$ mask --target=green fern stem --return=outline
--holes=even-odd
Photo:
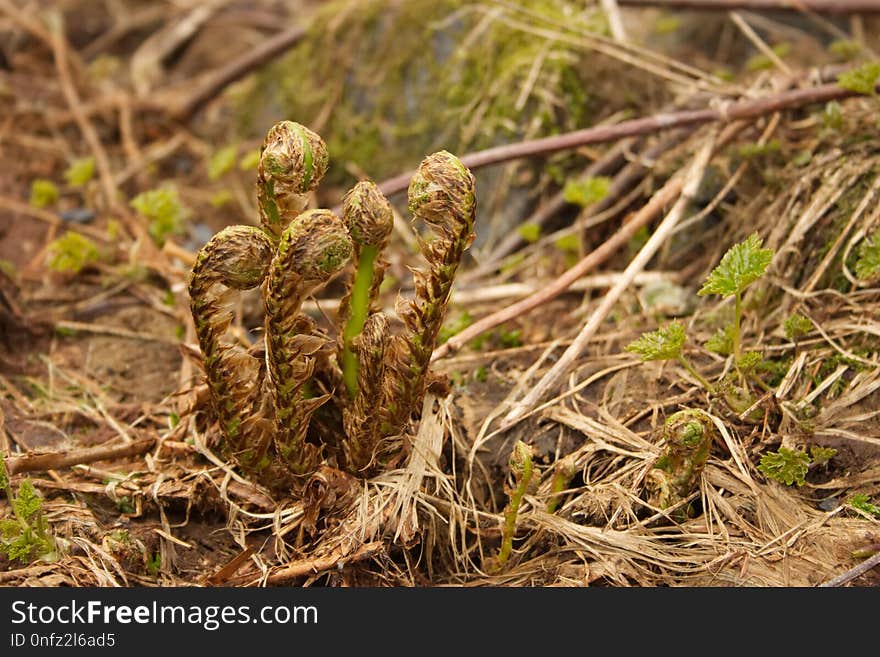
[[[379,250],[376,246],[363,245],[356,254],[357,266],[348,306],[349,317],[344,329],[343,337],[342,368],[344,382],[351,398],[355,398],[358,392],[358,378],[359,364],[358,359],[352,348],[352,340],[362,332],[369,310],[375,274],[375,265]]]
[[[511,459],[511,468],[514,473],[516,485],[510,496],[504,515],[504,523],[502,531],[502,541],[496,559],[496,565],[500,568],[506,563],[512,550],[512,544],[515,532],[518,514],[523,498],[528,490],[533,476],[533,466],[531,448],[520,441],[515,445],[513,455]]]
[[[706,379],[702,376],[685,356],[680,353],[676,359],[709,393],[714,393],[714,386]]]
[[[741,327],[742,305],[742,295],[741,291],[737,291],[734,296],[735,298],[735,306],[734,321],[732,339],[732,347],[734,364],[741,381],[745,386],[745,378],[740,368],[741,352]]]
[[[558,506],[562,498],[562,494],[573,478],[576,472],[576,467],[572,457],[567,457],[558,463],[558,464],[551,483],[550,498],[546,508],[547,513],[554,513]]]

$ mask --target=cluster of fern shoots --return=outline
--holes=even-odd
[[[217,233],[198,253],[189,284],[191,306],[211,399],[222,436],[222,456],[271,490],[297,493],[320,468],[333,468],[355,476],[370,476],[399,455],[410,421],[420,411],[427,385],[430,360],[442,324],[457,268],[474,235],[475,191],[473,174],[454,156],[444,150],[425,157],[409,185],[409,212],[428,226],[433,236],[419,243],[428,268],[414,271],[414,299],[397,302],[403,330],[392,332],[390,319],[376,306],[387,263],[383,255],[394,223],[391,204],[372,181],[360,181],[345,195],[341,218],[328,209],[307,209],[309,193],[317,187],[328,166],[327,148],[320,136],[296,122],[282,121],[269,130],[261,151],[256,189],[261,226],[230,226]],[[261,286],[265,314],[263,344],[247,346],[230,335],[235,293]],[[353,262],[354,271],[340,304],[333,337],[300,308],[306,298]]]

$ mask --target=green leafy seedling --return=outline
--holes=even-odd
[[[861,243],[858,254],[858,258],[855,265],[855,273],[858,278],[864,280],[870,279],[880,273],[880,231],[876,231],[868,238]]]
[[[36,179],[31,182],[30,205],[37,208],[44,208],[52,205],[57,202],[60,194],[57,186],[52,181],[44,179]]]
[[[855,494],[846,502],[855,509],[867,514],[880,518],[880,506],[871,503],[869,496],[864,494]]]
[[[170,235],[183,232],[185,221],[189,212],[183,204],[175,187],[167,185],[159,188],[143,192],[131,200],[130,205],[148,220],[148,232],[159,245],[164,244],[166,238]]]
[[[788,486],[795,485],[800,486],[804,485],[811,458],[807,453],[801,450],[793,450],[781,446],[777,452],[770,452],[762,456],[758,468],[764,475]]]
[[[568,181],[563,190],[563,197],[565,201],[583,207],[587,207],[602,200],[607,197],[610,190],[611,183],[611,179],[607,177],[589,177],[584,179],[575,181]]]
[[[786,319],[783,326],[786,337],[791,341],[795,341],[807,335],[813,328],[812,322],[806,317],[798,313],[794,313],[790,317]]]
[[[13,493],[4,458],[0,454],[0,488],[4,489],[13,514],[12,518],[0,520],[0,552],[5,553],[9,559],[27,563],[35,559],[50,561],[58,560],[58,552],[54,538],[49,534],[48,526],[42,513],[42,501],[30,479],[24,479],[19,485],[17,492]]]
[[[48,257],[48,265],[52,270],[62,273],[78,273],[87,266],[97,261],[100,254],[97,246],[92,240],[76,232],[68,231],[62,236],[50,243],[47,249]]]
[[[698,295],[718,294],[725,298],[733,296],[735,300],[734,322],[731,335],[732,351],[735,366],[739,369],[742,356],[741,333],[742,307],[742,297],[745,289],[764,274],[772,260],[774,253],[772,249],[762,247],[763,240],[754,232],[744,241],[731,247],[723,256],[721,261],[709,275],[702,288],[698,291]]]
[[[877,82],[880,77],[880,62],[869,62],[856,68],[838,75],[837,80],[838,84],[843,88],[864,95],[876,95],[876,88]]]
[[[654,331],[643,334],[640,338],[627,345],[626,351],[638,354],[643,361],[666,360],[674,360],[678,362],[709,392],[713,392],[714,388],[696,369],[683,353],[683,348],[686,341],[685,327],[679,321],[674,321]]]
[[[95,161],[93,157],[84,157],[76,160],[65,170],[64,177],[68,185],[75,187],[82,187],[89,183],[94,176],[95,166]]]

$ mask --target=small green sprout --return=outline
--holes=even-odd
[[[834,448],[825,447],[814,445],[810,447],[810,454],[813,465],[825,465],[837,454],[837,450]]]
[[[863,50],[863,46],[857,41],[849,39],[837,39],[829,44],[827,48],[828,52],[839,61],[850,61],[856,58]]]
[[[773,59],[768,55],[763,53],[759,53],[748,59],[746,63],[746,69],[750,71],[756,71],[769,69],[773,67],[774,63]],[[791,47],[790,43],[784,42],[771,47],[771,50],[779,59],[789,54]]]
[[[643,334],[640,338],[627,345],[625,350],[639,355],[642,361],[665,360],[674,360],[680,363],[707,391],[712,392],[714,388],[696,369],[684,355],[683,348],[686,341],[685,327],[679,321],[674,321],[654,331]]]
[[[857,494],[850,497],[847,501],[848,504],[854,508],[867,514],[880,518],[880,506],[871,503],[869,496],[864,494]]]
[[[541,226],[536,223],[524,223],[517,228],[518,235],[526,242],[531,244],[535,242],[540,238],[541,232]]]
[[[236,163],[238,146],[234,144],[230,144],[215,151],[210,157],[208,161],[208,177],[211,181],[215,181],[233,169]]]
[[[130,205],[148,220],[148,231],[158,245],[162,245],[169,235],[183,233],[184,224],[189,212],[183,204],[175,187],[168,185],[143,192],[130,201]]]
[[[813,328],[812,322],[806,317],[798,313],[794,313],[790,317],[786,319],[783,326],[786,337],[791,341],[795,341],[807,335]]]
[[[730,356],[733,350],[733,340],[734,324],[726,324],[723,328],[718,329],[704,344],[706,349],[714,353],[724,356]]]
[[[573,458],[569,456],[557,462],[551,483],[550,498],[547,504],[547,513],[554,513],[562,499],[564,492],[571,482],[574,477],[577,473],[577,467]]]
[[[717,432],[710,417],[702,411],[694,409],[686,409],[670,415],[664,423],[660,439],[664,445],[663,451],[656,461],[648,479],[648,486],[652,503],[662,509],[666,509],[689,497],[698,487],[703,470],[708,460],[712,444]],[[680,518],[688,516],[686,508]]]
[[[509,460],[509,466],[514,482],[513,487],[508,490],[509,500],[504,512],[504,520],[502,530],[502,540],[497,554],[490,564],[490,570],[500,570],[507,562],[511,553],[519,510],[525,494],[532,489],[532,481],[536,474],[536,469],[533,463],[533,451],[531,447],[522,441],[516,441]]]
[[[804,485],[811,458],[805,451],[780,447],[777,452],[770,452],[762,456],[758,468],[764,475],[788,486],[795,484],[799,486]]]
[[[824,107],[821,117],[823,127],[828,130],[839,131],[843,126],[843,113],[841,105],[836,101],[829,101]]]
[[[13,514],[12,518],[0,520],[0,552],[5,553],[10,560],[17,560],[23,563],[28,563],[34,559],[49,561],[58,560],[58,551],[55,541],[49,532],[48,526],[42,513],[42,501],[30,479],[24,479],[19,485],[17,492],[13,494],[11,483],[7,472],[4,458],[0,454],[0,488],[4,489]]]
[[[95,166],[95,161],[93,157],[84,157],[76,160],[70,164],[63,174],[67,184],[73,187],[82,187],[89,183],[94,176]]]
[[[709,275],[702,288],[698,291],[698,295],[718,294],[725,298],[735,296],[734,322],[731,338],[735,366],[739,369],[741,358],[741,338],[742,296],[745,289],[765,273],[773,258],[774,250],[762,247],[763,240],[755,232],[744,241],[731,247],[723,256],[721,261]]]
[[[31,183],[30,205],[37,208],[44,208],[52,205],[58,201],[60,193],[57,186],[52,181],[44,179],[36,179]]]
[[[862,242],[859,249],[858,256],[855,266],[855,273],[858,278],[864,280],[872,278],[880,272],[880,229]]]
[[[50,243],[47,249],[48,265],[52,270],[62,273],[78,273],[87,266],[99,260],[99,250],[92,240],[76,232],[68,231],[62,236]]]
[[[587,207],[603,200],[607,197],[610,190],[611,182],[609,177],[588,177],[581,180],[572,181],[568,181],[563,190],[563,197],[565,201],[583,207]]]
[[[864,95],[875,95],[877,82],[880,77],[880,62],[874,62],[866,63],[856,68],[838,75],[837,80],[840,87]]]

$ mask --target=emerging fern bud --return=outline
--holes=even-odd
[[[358,395],[359,362],[352,348],[352,341],[363,331],[365,321],[377,299],[387,263],[382,257],[382,251],[387,244],[393,225],[393,216],[390,203],[372,181],[361,181],[346,194],[343,204],[343,218],[354,243],[355,273],[348,291],[341,301],[338,320],[344,327],[340,352],[339,356],[346,388],[352,400]]]
[[[662,435],[665,445],[663,452],[656,462],[649,476],[648,483],[649,494],[652,502],[661,509],[667,508],[685,499],[693,493],[698,486],[703,469],[708,459],[712,443],[716,430],[711,420],[704,412],[697,410],[682,410],[670,416],[664,424]],[[679,514],[684,519],[686,512]]]
[[[329,396],[308,398],[304,386],[312,378],[319,353],[330,344],[327,340],[314,334],[311,320],[300,312],[302,301],[317,287],[326,282],[346,264],[352,253],[352,243],[342,221],[328,210],[311,210],[298,215],[282,233],[276,254],[270,266],[265,297],[267,358],[275,416],[275,442],[282,460],[296,476],[311,474],[319,463],[320,449],[305,441],[311,415]]]
[[[230,226],[217,233],[198,253],[189,284],[191,307],[213,405],[225,438],[223,453],[246,467],[254,467],[264,456],[270,437],[262,420],[262,363],[226,335],[233,317],[231,303],[232,291],[257,287],[265,279],[274,248],[270,239],[259,228],[246,226]]]
[[[456,272],[464,252],[473,240],[476,205],[474,177],[458,158],[444,150],[425,157],[409,186],[409,208],[416,218],[426,222],[434,234],[434,240],[420,242],[420,248],[429,265],[427,272],[415,271],[415,299],[398,309],[407,329],[404,335],[395,339],[389,360],[384,405],[388,414],[382,430],[386,436],[396,435],[404,429],[412,414],[420,405],[425,391],[427,370],[445,314]]]
[[[279,236],[288,222],[306,207],[308,192],[316,188],[327,169],[329,158],[327,147],[321,137],[301,124],[290,121],[281,121],[271,128],[265,139],[258,168],[257,197],[262,225],[272,235]]]

